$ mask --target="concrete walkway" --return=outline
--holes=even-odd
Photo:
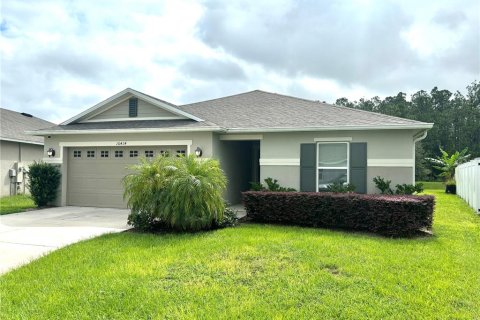
[[[228,208],[230,208],[236,212],[237,218],[242,218],[246,216],[246,211],[244,206],[242,205],[244,204],[234,204],[236,205],[232,205]]]
[[[58,207],[0,216],[0,274],[27,263],[51,251],[82,240],[113,232],[120,232],[130,228],[126,223],[129,211],[125,209],[120,209],[85,207]]]

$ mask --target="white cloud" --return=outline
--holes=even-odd
[[[421,89],[429,90],[436,85],[453,91],[464,87],[478,77],[480,65],[478,17],[479,4],[475,1],[453,2],[442,0],[428,3],[415,1],[392,2],[371,0],[318,2],[283,0],[229,2],[195,1],[123,1],[119,0],[83,1],[7,1],[3,3],[0,31],[2,69],[1,76],[1,107],[28,112],[58,123],[129,86],[174,103],[187,103],[255,89],[260,89],[330,102],[344,96],[354,100],[363,97],[392,95],[401,90],[412,93]]]

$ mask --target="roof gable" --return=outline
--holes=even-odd
[[[163,108],[161,108],[143,100],[139,99],[137,101],[137,117],[129,117],[129,102],[132,96],[128,96],[122,101],[113,105],[107,109],[97,112],[80,122],[94,122],[117,121],[147,120],[179,120],[190,119],[184,116],[176,114]]]
[[[128,121],[139,121],[148,119],[155,120],[190,119],[196,121],[202,121],[204,120],[180,109],[176,106],[172,104],[137,91],[130,88],[124,90],[73,117],[62,123],[61,125],[67,125],[75,123],[90,122]],[[128,116],[128,100],[133,97],[139,98],[139,116],[130,118]]]

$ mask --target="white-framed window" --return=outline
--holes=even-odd
[[[95,158],[95,150],[87,150],[87,158]]]
[[[349,183],[349,142],[321,142],[317,144],[317,191],[325,191],[329,185],[335,182],[339,182],[345,184]]]
[[[81,158],[82,154],[81,156],[81,150],[74,150],[73,153],[73,157],[76,158]]]
[[[145,157],[150,158],[148,157],[153,157],[154,155],[154,151],[152,150],[145,150]]]
[[[178,157],[182,157],[186,156],[186,150],[182,149],[178,150],[176,150],[176,156]]]
[[[103,158],[108,158],[109,156],[109,151],[107,150],[101,150],[100,153],[100,157]]]
[[[123,150],[115,150],[115,154],[114,152],[115,158],[123,158]]]
[[[131,158],[136,157],[138,157],[138,150],[130,150],[130,153],[129,154]]]

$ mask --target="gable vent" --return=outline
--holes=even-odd
[[[137,117],[138,111],[138,99],[136,98],[130,98],[129,101],[129,117]]]

